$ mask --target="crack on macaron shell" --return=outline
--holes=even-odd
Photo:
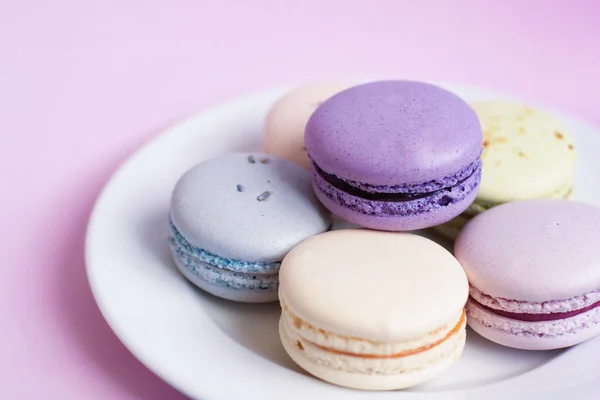
[[[468,321],[476,321],[485,327],[518,336],[533,337],[558,337],[578,333],[582,330],[594,325],[600,324],[600,309],[598,307],[584,313],[571,317],[559,320],[535,322],[522,321],[504,317],[487,310],[476,303],[473,299],[469,299],[466,308]]]
[[[169,217],[169,224],[171,232],[171,240],[181,249],[198,260],[212,266],[240,273],[253,273],[260,274],[277,273],[281,263],[277,262],[247,261],[223,258],[197,246],[193,245],[187,241],[175,226]]]
[[[299,341],[303,349],[298,352],[315,364],[342,371],[355,373],[385,375],[394,375],[419,371],[433,366],[448,359],[457,360],[464,347],[466,333],[464,321],[459,332],[437,346],[422,352],[404,357],[381,357],[369,358],[358,355],[345,355],[325,350],[304,339],[292,330],[288,322],[283,317],[280,321],[280,330],[282,340],[287,342],[289,346],[296,346]]]
[[[316,169],[311,169],[315,189],[339,206],[361,214],[380,216],[407,216],[425,213],[434,210],[438,210],[452,204],[458,203],[468,197],[472,192],[478,188],[481,176],[481,168],[479,167],[462,183],[453,187],[438,191],[428,197],[408,201],[398,202],[368,200],[357,197],[342,191],[338,189],[323,179]]]
[[[576,311],[590,306],[600,301],[600,290],[595,291],[568,299],[554,300],[539,302],[534,302],[508,299],[500,297],[495,297],[485,293],[473,286],[470,286],[469,293],[473,300],[486,307],[510,313],[523,314],[539,314],[564,313]]]
[[[453,318],[451,323],[433,331],[426,335],[410,341],[389,343],[370,340],[359,338],[344,336],[318,328],[298,317],[287,307],[284,301],[280,299],[280,303],[282,308],[282,318],[286,319],[291,329],[301,337],[319,347],[322,347],[342,352],[348,352],[360,355],[365,354],[383,358],[392,356],[436,343],[447,337],[458,324],[455,322],[464,317],[464,310],[461,310],[460,314]]]
[[[351,187],[356,190],[376,195],[387,194],[401,194],[418,196],[419,195],[426,196],[434,192],[452,187],[467,179],[477,171],[481,166],[482,162],[480,157],[479,157],[462,170],[452,175],[422,183],[410,184],[388,185],[373,185],[366,183],[345,179],[342,177],[326,172],[313,161],[311,161],[312,167],[321,172],[325,179],[331,177]]]
[[[211,265],[196,258],[191,256],[176,245],[172,244],[171,249],[173,257],[184,267],[193,274],[209,284],[240,290],[261,291],[276,291],[278,288],[278,278],[277,274],[253,274],[236,272]]]

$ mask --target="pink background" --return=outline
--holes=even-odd
[[[84,271],[83,246],[87,218],[98,193],[114,170],[143,142],[186,115],[240,94],[292,82],[338,76],[394,76],[483,85],[535,99],[600,125],[600,1],[498,1],[278,1],[144,1],[140,0],[66,1],[0,0],[0,253],[4,257],[0,270],[0,397],[8,399],[181,399],[179,394],[141,365],[115,337],[94,304]]]

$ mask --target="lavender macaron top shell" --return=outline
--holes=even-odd
[[[379,191],[402,192],[402,185],[414,185],[441,179],[458,174],[477,160],[482,150],[482,132],[477,115],[466,102],[454,94],[431,84],[409,81],[380,81],[356,86],[341,92],[328,99],[313,114],[306,125],[305,138],[308,155],[321,169],[346,181],[364,183],[374,186]]]
[[[276,156],[257,153],[234,153],[220,156],[200,163],[184,174],[177,183],[171,198],[171,219],[176,229],[190,244],[222,258],[245,261],[278,262],[294,247],[307,238],[326,231],[331,223],[330,215],[318,201],[312,190],[309,172],[300,166]]]
[[[472,286],[487,295],[501,299],[534,302],[556,301],[577,298],[583,295],[592,296],[600,289],[600,208],[579,202],[563,200],[541,199],[503,204],[477,216],[466,225],[457,238],[455,245],[455,255],[464,267]]]

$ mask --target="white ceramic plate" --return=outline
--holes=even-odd
[[[509,349],[493,344],[469,330],[467,346],[461,359],[449,372],[426,384],[409,390],[393,392],[364,392],[345,389],[325,383],[302,372],[285,353],[279,341],[277,326],[279,305],[243,305],[217,299],[193,288],[176,270],[170,258],[166,240],[168,203],[172,188],[182,173],[197,162],[224,152],[259,150],[263,119],[271,103],[288,88],[283,88],[242,98],[200,113],[161,135],[141,149],[114,175],[98,200],[89,223],[86,245],[87,272],[95,298],[104,316],[116,334],[143,363],[172,385],[193,398],[207,400],[236,399],[285,400],[300,399],[412,399],[519,398],[532,395],[536,398],[580,398],[600,387],[600,338],[565,351],[531,352]],[[600,133],[590,125],[556,113],[574,135],[579,161],[575,185],[577,199],[600,205]],[[469,101],[507,99],[511,97],[479,89],[443,85]]]

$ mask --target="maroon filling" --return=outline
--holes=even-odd
[[[521,321],[532,322],[551,321],[563,319],[578,315],[600,306],[600,301],[594,303],[583,308],[571,311],[542,314],[521,313],[517,313],[499,310],[483,305],[472,298],[470,299],[483,308],[495,314],[508,318]]]

